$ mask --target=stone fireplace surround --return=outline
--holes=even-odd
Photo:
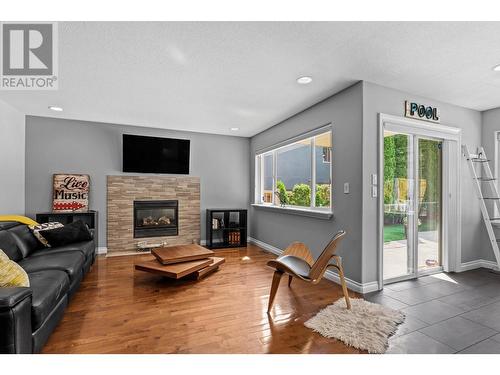
[[[142,176],[116,175],[118,176],[107,176],[107,249],[108,255],[116,255],[137,252],[137,243],[141,241],[156,242],[166,241],[168,245],[188,244],[200,241],[200,177],[184,177]],[[178,236],[171,236],[148,238],[134,238],[133,228],[134,200],[178,200],[179,231]]]

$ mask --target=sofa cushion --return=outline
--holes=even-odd
[[[45,271],[32,272],[28,274],[33,292],[32,297],[32,325],[33,331],[39,328],[59,302],[65,296],[69,289],[69,279],[67,275],[64,271],[54,270],[43,270]]]
[[[71,283],[76,278],[80,277],[84,266],[85,258],[81,252],[74,252],[69,252],[49,254],[42,256],[34,256],[21,260],[18,264],[22,267],[29,273],[46,270],[57,270],[64,271],[68,274]]]
[[[0,230],[7,230],[16,226],[20,225],[20,223],[15,221],[0,221]]]
[[[87,261],[92,256],[95,251],[95,246],[93,241],[86,241],[84,242],[80,242],[68,245],[43,249],[36,251],[30,255],[31,257],[42,256],[49,254],[54,254],[68,252],[74,252],[76,251],[82,253]]]
[[[30,230],[27,225],[21,224],[8,229],[14,238],[18,247],[21,251],[24,258],[29,256],[32,252],[42,247],[40,243]]]
[[[15,239],[9,231],[5,230],[0,230],[0,247],[10,259],[17,262],[23,258],[23,255],[17,244]]]

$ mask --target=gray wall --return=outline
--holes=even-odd
[[[191,160],[190,175],[201,177],[201,226],[202,238],[205,238],[205,209],[221,207],[236,208],[247,208],[249,200],[249,178],[250,174],[248,161],[249,149],[249,139],[245,138],[176,131],[100,123],[28,116],[26,122],[26,213],[32,217],[38,212],[51,210],[52,173],[78,173],[89,174],[91,179],[90,208],[99,211],[100,222],[99,229],[101,236],[99,246],[106,246],[106,175],[121,175],[121,139],[123,133],[188,139],[191,139]]]
[[[1,182],[0,187],[0,215],[7,214],[14,214],[25,215],[25,201],[24,197],[25,189],[25,115],[2,101],[0,101],[0,178]]]
[[[252,237],[283,250],[293,241],[301,241],[307,244],[317,257],[336,231],[343,229],[347,231],[347,236],[340,248],[339,254],[345,255],[344,262],[347,277],[360,282],[361,276],[361,216],[362,126],[362,84],[359,83],[327,99],[251,138],[250,148],[251,180],[250,184],[251,190],[250,196],[253,202],[254,192],[254,163],[256,151],[332,122],[333,127],[333,147],[332,163],[334,220],[325,220],[269,211],[252,207],[250,216]],[[350,182],[350,194],[343,194],[343,182]]]
[[[398,116],[404,116],[404,100],[411,100],[439,107],[442,124],[462,128],[462,142],[468,145],[470,149],[475,150],[481,143],[481,113],[476,111],[440,102],[366,82],[363,82],[363,194],[363,211],[362,215],[363,225],[363,283],[377,281],[377,198],[371,198],[370,182],[371,174],[378,173],[378,114],[383,113]],[[461,162],[462,232],[462,262],[480,259],[482,254],[482,241],[486,234],[481,218],[480,209],[477,199],[470,199],[476,196],[473,189],[472,180],[464,158]]]
[[[482,144],[488,157],[492,162],[490,165],[494,174],[494,167],[500,162],[499,158],[495,160],[495,141],[496,143],[495,132],[500,130],[500,108],[496,108],[488,111],[482,112]],[[494,254],[490,245],[488,236],[486,234],[483,238],[482,249],[483,250],[482,259],[491,260],[495,260]]]

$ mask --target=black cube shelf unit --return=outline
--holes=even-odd
[[[87,224],[89,228],[93,233],[95,246],[97,250],[98,244],[98,212],[93,210],[89,210],[88,212],[52,212],[36,213],[36,221],[39,223],[55,222],[59,222],[65,225],[71,223],[75,221],[80,220]]]
[[[207,241],[206,246],[211,249],[220,248],[229,248],[246,246],[247,242],[247,209],[207,209],[206,214]]]

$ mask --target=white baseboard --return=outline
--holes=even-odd
[[[352,280],[348,278],[345,278],[346,280],[347,287],[352,290],[362,294],[365,294],[379,290],[378,286],[378,282],[360,283],[356,281]],[[338,274],[330,270],[325,271],[325,278],[338,284],[340,284],[340,280]]]
[[[107,247],[103,246],[105,247],[97,247],[96,250],[96,254],[99,255],[106,255],[107,253]]]
[[[480,260],[477,260],[461,263],[460,272],[466,271],[479,268],[483,268],[495,270],[499,270],[496,262],[488,260],[478,259]]]
[[[345,279],[348,288],[356,292],[363,294],[369,293],[378,290],[378,282],[360,283],[350,279],[346,277]],[[248,242],[252,243],[269,252],[274,254],[278,256],[282,254],[283,250],[273,246],[251,237],[249,237]],[[340,280],[338,275],[334,272],[328,269],[325,273],[325,278],[338,284],[340,284]]]
[[[250,243],[252,243],[260,247],[265,250],[274,254],[278,256],[282,254],[283,250],[280,249],[268,244],[254,238],[250,237],[248,239],[249,244]]]

